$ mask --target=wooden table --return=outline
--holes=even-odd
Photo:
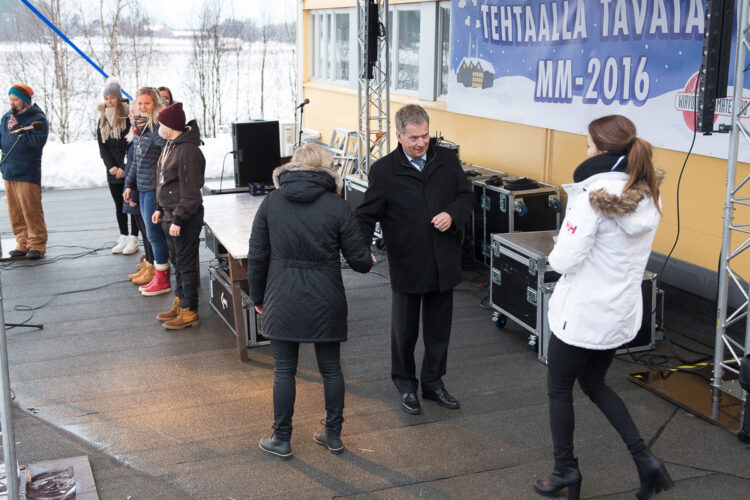
[[[227,250],[229,272],[237,347],[241,361],[248,361],[248,333],[245,323],[242,295],[243,284],[247,287],[248,273],[247,261],[249,246],[249,240],[255,215],[264,197],[260,196],[252,196],[246,193],[225,194],[204,197],[203,201],[204,209],[204,222],[216,238]]]

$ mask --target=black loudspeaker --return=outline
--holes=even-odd
[[[706,134],[712,133],[714,124],[715,104],[715,98],[725,98],[727,93],[732,37],[732,29],[734,17],[734,0],[706,0],[705,25],[697,107],[698,120],[697,130]]]
[[[380,27],[378,6],[373,0],[369,0],[368,6],[367,25],[367,79],[372,79],[374,75],[373,73],[373,69],[378,59],[378,50],[377,52],[378,37],[380,34]]]
[[[233,148],[235,152],[234,169],[235,187],[245,187],[252,183],[272,184],[272,171],[280,165],[280,150],[279,127],[278,121],[259,121],[239,122],[232,123],[232,134]]]

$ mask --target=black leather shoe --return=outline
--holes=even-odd
[[[460,403],[454,398],[443,388],[441,388],[433,392],[427,391],[423,391],[422,395],[424,399],[433,400],[440,406],[450,409],[456,409],[460,408]]]
[[[326,447],[333,454],[341,454],[344,450],[344,445],[340,438],[340,433],[332,430],[324,426],[323,428],[313,433],[313,438],[316,443]]]
[[[26,257],[29,259],[38,259],[42,257],[42,255],[40,251],[36,250],[30,250],[26,253]]]
[[[288,441],[283,441],[276,439],[275,435],[268,438],[264,438],[259,441],[259,447],[263,451],[286,460],[292,458],[292,452],[290,444]]]
[[[416,394],[412,392],[401,394],[401,407],[403,411],[409,414],[416,415],[421,413],[421,406]]]
[[[27,253],[26,251],[22,251],[17,249],[14,249],[9,252],[10,257],[18,258],[19,257],[25,257]]]

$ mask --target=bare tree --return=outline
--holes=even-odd
[[[201,127],[204,137],[215,137],[218,127],[222,123],[221,104],[222,60],[226,50],[223,46],[221,15],[221,4],[219,0],[205,0],[199,17],[200,21],[199,29],[192,36],[193,45],[191,67],[195,78],[191,86],[191,91],[200,102],[201,114]]]
[[[154,53],[154,41],[153,34],[149,28],[151,20],[146,10],[139,0],[130,0],[129,4],[128,15],[123,18],[121,22],[121,34],[125,38],[128,48],[127,52],[133,67],[133,74],[135,82],[135,88],[140,88],[143,82],[148,79],[149,69],[153,61]]]
[[[34,40],[35,49],[32,54],[20,49],[18,60],[10,59],[8,63],[10,74],[38,89],[35,95],[47,114],[51,129],[63,143],[73,142],[79,137],[80,126],[86,116],[73,108],[76,103],[87,103],[91,84],[91,72],[84,69],[85,64],[62,39],[28,11],[23,10],[18,13],[18,35],[19,45],[28,40]],[[79,31],[78,20],[70,9],[66,9],[62,0],[45,0],[37,2],[37,9],[65,34]]]

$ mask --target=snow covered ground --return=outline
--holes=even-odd
[[[215,138],[204,138],[205,144],[202,149],[207,161],[205,178],[216,178],[220,176],[225,155],[233,149],[230,132],[231,122],[253,119],[277,120],[281,123],[295,123],[296,53],[294,45],[270,42],[267,48],[264,91],[264,109],[261,115],[261,55],[263,47],[260,42],[244,44],[241,51],[225,53],[222,66],[220,131]],[[42,188],[76,188],[106,185],[105,171],[94,136],[94,124],[98,117],[96,106],[102,99],[101,92],[105,80],[81,59],[77,57],[75,69],[81,77],[74,80],[74,84],[80,87],[71,99],[71,140],[69,144],[61,144],[55,129],[55,117],[46,109],[52,131],[43,152],[42,171]],[[132,61],[123,60],[123,74],[119,76],[123,89],[133,97],[139,86],[167,86],[172,90],[175,100],[183,103],[188,120],[199,117],[202,109],[195,91],[195,76],[191,64],[193,42],[189,39],[155,39],[151,63],[141,68],[136,82]],[[40,61],[44,50],[37,44],[0,43],[0,88],[23,80],[35,90],[35,101],[44,108],[44,79],[49,77],[35,61]],[[225,163],[225,178],[233,176],[233,159],[230,154]],[[9,109],[8,101],[0,99],[0,117]],[[20,59],[27,62],[23,68],[18,68]],[[85,47],[84,41],[76,39],[78,46]],[[19,51],[25,56],[19,59]]]
[[[42,184],[45,189],[54,188],[77,188],[102,186],[106,185],[106,179],[105,168],[99,154],[99,150],[95,139],[68,144],[62,144],[58,142],[51,142],[46,145],[43,153]],[[226,154],[232,150],[232,140],[230,134],[222,134],[214,138],[204,139],[205,145],[201,148],[206,159],[206,178],[220,178],[223,160]],[[233,159],[230,154],[226,159],[224,173],[224,179],[229,178],[233,183]],[[0,190],[4,189],[0,184]]]

